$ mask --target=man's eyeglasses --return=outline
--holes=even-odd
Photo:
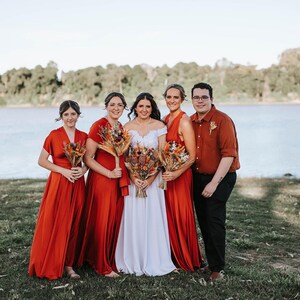
[[[209,98],[210,100],[210,97],[206,95],[200,96],[196,95],[192,97],[192,100],[195,101],[200,101],[198,100],[207,101]]]

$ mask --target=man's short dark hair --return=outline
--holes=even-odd
[[[213,89],[209,84],[202,82],[200,83],[198,83],[194,85],[191,91],[191,97],[193,97],[194,88],[195,89],[199,88],[202,89],[206,89],[210,92],[209,93],[210,98],[213,98]]]

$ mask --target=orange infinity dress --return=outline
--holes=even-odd
[[[81,215],[84,202],[85,189],[84,176],[73,183],[69,181],[62,175],[55,172],[51,172],[46,185],[38,216],[30,254],[29,271],[30,276],[44,277],[53,280],[62,276],[64,271],[64,266],[73,266],[76,262],[79,250],[78,237]],[[60,127],[49,134],[44,143],[43,147],[52,157],[53,163],[65,168],[71,168],[71,165],[64,153],[64,143],[70,143],[69,139],[63,127]],[[85,143],[87,134],[76,129],[75,134],[75,142]]]
[[[120,166],[122,169],[122,177],[119,179],[111,179],[92,170],[89,171],[86,185],[87,187],[86,201],[84,209],[82,227],[84,231],[83,236],[83,246],[79,261],[79,266],[86,262],[99,274],[105,275],[117,270],[115,264],[115,251],[124,203],[124,195],[128,195],[128,186],[130,182],[124,162],[124,157],[120,156]],[[110,170],[115,169],[116,165],[114,156],[100,149],[97,149],[94,159],[104,167]],[[99,144],[102,140],[99,133],[100,127],[107,126],[108,122],[107,118],[102,118],[94,123],[91,128],[88,137]]]
[[[192,172],[190,168],[175,180],[167,182],[167,190],[165,191],[167,215],[171,248],[173,261],[178,268],[193,271],[195,267],[198,269],[203,261],[198,242],[195,222],[192,198]],[[177,144],[184,145],[184,142],[180,138],[178,132],[180,120],[185,113],[181,112],[172,122],[169,126],[166,138],[167,142],[171,141],[175,141]],[[170,115],[166,115],[165,122],[167,123],[169,119]]]

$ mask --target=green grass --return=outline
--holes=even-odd
[[[28,277],[27,272],[30,247],[37,213],[45,184],[44,180],[23,179],[25,180],[0,180],[0,299],[160,299],[300,299],[300,180],[290,179],[239,179],[227,207],[227,238],[225,280],[211,284],[206,283],[204,274],[197,272],[181,272],[177,274],[173,273],[162,277],[139,277],[124,275],[117,279],[113,279],[97,275],[88,266],[78,271],[81,276],[81,281],[72,281],[65,277],[55,281]]]

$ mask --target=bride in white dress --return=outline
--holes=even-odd
[[[165,203],[164,191],[158,187],[161,180],[161,172],[143,181],[135,177],[131,174],[131,184],[129,187],[129,195],[125,197],[123,214],[116,249],[116,253],[115,258],[118,271],[128,274],[155,276],[164,275],[174,271],[176,268],[171,259],[171,254]],[[166,138],[167,128],[160,119],[160,113],[156,103],[150,93],[141,93],[136,99],[128,116],[134,112],[135,118],[124,125],[132,137],[131,144],[134,146],[138,144],[147,147],[160,148],[164,145]],[[142,188],[146,190],[147,194],[147,198],[137,198],[136,195],[137,188]]]

